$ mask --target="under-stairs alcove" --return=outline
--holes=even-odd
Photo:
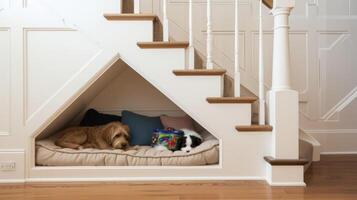
[[[113,115],[121,117],[123,111],[129,111],[142,116],[151,117],[157,117],[164,116],[168,117],[172,120],[178,119],[188,115],[168,98],[143,78],[125,63],[119,60],[87,88],[84,92],[80,94],[49,123],[34,139],[34,158],[33,162],[34,166],[39,167],[103,166],[130,167],[161,166],[159,167],[176,166],[218,166],[220,162],[220,140],[216,138],[191,118],[194,131],[201,135],[202,143],[188,152],[179,150],[175,151],[166,150],[159,150],[147,145],[135,146],[135,148],[129,148],[125,150],[119,149],[107,149],[103,150],[91,148],[77,149],[64,148],[57,146],[55,142],[60,136],[60,132],[69,127],[78,127],[88,109],[94,109],[102,114]]]

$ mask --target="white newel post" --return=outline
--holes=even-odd
[[[270,123],[273,127],[272,146],[272,157],[276,159],[299,159],[299,123],[298,100],[298,92],[291,88],[290,62],[289,39],[289,16],[291,11],[295,5],[295,0],[275,0],[272,12],[274,16],[274,41],[273,72],[272,88],[269,92],[269,119]],[[273,185],[304,185],[303,175],[304,173],[303,166],[272,166],[268,164],[267,181]]]
[[[163,40],[164,42],[168,42],[169,40],[169,23],[167,13],[167,0],[163,0],[163,6],[162,4],[163,8]]]
[[[211,0],[207,0],[207,54],[207,58],[206,69],[213,69],[212,52],[213,41],[212,34],[212,23],[211,12],[212,8],[211,4]]]
[[[194,64],[195,65],[194,45],[193,32],[193,0],[190,0],[189,3],[189,38],[188,59],[188,69],[193,69],[195,68]]]
[[[140,0],[134,0],[134,13],[136,14],[140,14]]]

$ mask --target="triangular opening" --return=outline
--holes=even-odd
[[[171,124],[174,123],[181,123],[178,117],[187,116],[187,114],[158,90],[128,66],[123,61],[119,60],[84,92],[38,135],[35,139],[36,151],[36,165],[41,166],[144,166],[190,166],[217,165],[219,162],[219,141],[212,135],[196,122],[192,120],[194,131],[198,133],[202,138],[202,143],[195,147],[191,138],[189,141],[193,148],[186,152],[182,144],[178,144],[176,151],[171,151],[167,149],[167,143],[163,142],[164,149],[157,148],[158,144],[153,147],[149,145],[135,145],[135,148],[123,149],[103,149],[93,148],[75,149],[59,147],[55,143],[59,136],[59,132],[73,126],[78,127],[84,115],[88,109],[94,109],[101,113],[106,114],[121,116],[123,111],[125,110],[145,116],[152,117],[167,116]],[[136,124],[141,128],[146,124]],[[183,141],[185,137],[181,137],[182,142]],[[165,127],[156,127],[162,129]]]

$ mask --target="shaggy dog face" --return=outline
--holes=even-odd
[[[115,126],[117,125],[113,125],[104,130],[103,137],[107,143],[111,145],[113,149],[124,149],[128,147],[129,145],[129,138],[130,140],[129,132],[129,128],[127,125]]]

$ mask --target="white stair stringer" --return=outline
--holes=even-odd
[[[75,3],[68,0],[62,1],[44,0],[61,14],[67,22],[75,24],[76,28],[88,37],[95,41],[105,50],[111,52],[118,52],[123,60],[132,68],[158,89],[221,141],[220,164],[216,166],[190,167],[89,167],[82,168],[76,167],[59,167],[53,168],[39,167],[33,168],[29,171],[28,178],[33,181],[50,180],[106,180],[110,179],[121,180],[154,180],[207,179],[264,179],[266,174],[264,156],[270,155],[270,134],[238,134],[235,129],[235,125],[251,125],[251,104],[207,104],[206,97],[220,97],[222,90],[222,76],[204,76],[182,77],[175,76],[172,71],[176,69],[183,69],[185,65],[185,49],[141,49],[135,44],[140,41],[152,41],[153,35],[153,23],[146,21],[105,21],[101,7],[94,9],[98,4],[105,4],[105,2],[97,0],[87,1],[82,0]],[[60,107],[56,109],[64,109]]]

